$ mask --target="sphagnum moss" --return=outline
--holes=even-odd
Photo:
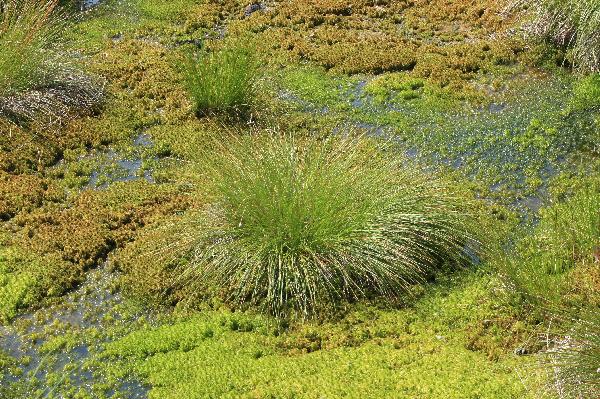
[[[391,151],[384,151],[373,141],[364,137],[353,138],[332,137],[319,141],[312,139],[300,141],[278,136],[250,135],[241,137],[224,137],[215,143],[217,150],[204,158],[200,165],[207,178],[206,193],[213,203],[190,227],[184,235],[173,240],[188,244],[193,254],[182,276],[199,288],[218,287],[227,299],[237,302],[261,303],[271,313],[281,316],[296,311],[306,315],[323,306],[346,299],[355,299],[375,294],[387,297],[396,297],[436,268],[449,264],[468,263],[464,248],[473,243],[468,203],[440,181],[408,166]]]
[[[506,313],[493,294],[500,289],[478,273],[467,273],[476,283],[478,296],[451,286],[434,301],[411,300],[419,310],[387,308],[384,322],[371,312],[332,322],[333,328],[348,329],[349,339],[321,325],[306,323],[306,333],[298,334],[280,356],[269,356],[282,348],[278,344],[252,345],[260,334],[232,320],[231,327],[218,323],[197,336],[188,332],[202,332],[202,312],[183,329],[176,325],[159,334],[145,332],[113,347],[114,357],[126,356],[127,371],[119,375],[119,382],[134,371],[154,385],[150,397],[203,397],[208,396],[299,397],[440,397],[517,398],[533,396],[540,392],[531,385],[530,368],[518,378],[513,365],[527,363],[529,358],[510,355],[528,330],[517,326],[527,320],[519,303],[516,313]],[[415,54],[388,50],[418,46],[415,69],[397,75],[424,80],[423,93],[377,80],[381,85],[384,103],[431,106],[426,103],[429,88],[436,84],[463,98],[466,83],[490,74],[503,85],[522,54],[531,59],[533,50],[510,45],[500,33],[510,24],[495,13],[501,3],[488,0],[433,0],[429,2],[354,2],[350,11],[346,3],[335,0],[316,0],[308,2],[280,2],[238,22],[242,30],[255,32],[265,47],[278,47],[264,52],[277,62],[307,61],[338,72],[381,72],[412,65]],[[178,0],[169,4],[148,0],[135,0],[122,3],[140,18],[129,19],[113,11],[114,1],[89,13],[73,36],[93,38],[94,50],[87,41],[83,54],[90,54],[99,72],[111,82],[112,93],[117,99],[101,117],[81,119],[60,134],[44,154],[38,151],[46,137],[12,129],[12,136],[4,139],[0,167],[10,175],[54,164],[64,149],[83,149],[115,142],[151,125],[155,142],[170,142],[175,156],[196,159],[202,129],[197,126],[214,122],[213,118],[192,119],[178,76],[170,67],[179,54],[176,45],[219,34],[213,29],[226,23],[226,33],[236,36],[234,17],[244,11],[235,0],[200,4],[192,0]],[[146,239],[149,251],[159,246],[146,227],[179,223],[170,213],[183,211],[186,207],[164,203],[166,212],[144,211],[156,200],[145,201],[149,186],[127,186],[112,185],[108,192],[118,209],[108,205],[105,195],[76,194],[74,211],[63,198],[44,189],[28,191],[25,182],[59,185],[50,175],[28,178],[7,176],[8,186],[18,183],[17,201],[5,201],[6,214],[24,223],[23,232],[32,231],[31,249],[62,257],[64,244],[69,244],[69,253],[86,260],[106,241],[94,239],[90,249],[90,233],[112,238],[119,246],[134,246]],[[297,136],[312,131],[328,131],[332,122],[347,118],[350,107],[341,103],[355,77],[341,78],[330,72],[322,79],[306,79],[303,72],[284,81],[298,96],[329,108],[329,114],[279,113],[272,118]],[[8,283],[4,287],[7,315],[38,299],[30,296],[21,302],[23,287],[31,285],[21,272],[39,270],[55,287],[69,287],[48,274],[48,262],[33,263],[25,259],[20,267],[8,270]],[[373,119],[399,128],[414,125],[407,107],[393,114],[373,107]],[[592,85],[580,86],[572,108],[577,119],[597,106]],[[429,145],[433,151],[451,145],[455,155],[462,152],[457,136],[441,132],[416,142]],[[573,269],[578,288],[585,277],[598,286],[592,252],[587,251],[590,261]],[[189,186],[201,175],[184,163],[178,171],[157,171]],[[483,166],[491,175],[507,177],[528,161],[530,155],[511,161],[511,168],[493,168],[496,158]],[[164,296],[165,280],[147,263],[137,266]],[[519,146],[546,144],[535,136],[520,140],[520,126],[514,134]],[[494,136],[483,141],[501,149],[514,138],[498,139]],[[57,276],[74,269],[72,261],[56,264]],[[445,285],[438,274],[436,282],[423,291],[436,290]],[[478,165],[486,155],[481,150],[471,157]],[[586,176],[592,168],[589,154],[585,154]],[[52,201],[61,206],[31,211]],[[549,152],[534,153],[535,165]],[[564,145],[563,136],[553,136],[553,144]],[[103,365],[113,371],[117,362],[112,359]],[[564,182],[582,184],[578,178],[567,177]],[[122,267],[133,281],[140,276]],[[528,103],[525,110],[539,108],[536,102]],[[137,197],[134,207],[120,206]],[[331,341],[344,341],[332,352]],[[229,331],[221,338],[218,325]],[[218,319],[226,313],[219,309],[214,313]],[[480,131],[473,129],[475,139],[481,140]],[[164,200],[171,203],[172,195],[167,192]],[[8,267],[20,266],[8,258]],[[159,270],[173,271],[168,263]],[[504,118],[511,119],[510,104]],[[191,300],[183,290],[179,297]],[[76,397],[72,390],[61,394]],[[547,84],[541,97],[548,97]],[[84,271],[77,267],[77,280]],[[381,339],[391,340],[383,348]],[[134,255],[131,262],[143,262]],[[139,331],[139,325],[125,327]],[[161,344],[153,351],[152,342]],[[409,97],[395,98],[404,92]],[[158,191],[167,186],[156,184]],[[364,306],[363,301],[350,306]]]

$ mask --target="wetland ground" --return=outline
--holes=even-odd
[[[24,120],[0,111],[0,398],[339,398],[595,398],[600,394],[599,313],[600,299],[600,79],[596,72],[578,70],[571,49],[530,34],[528,10],[507,9],[508,2],[485,0],[329,0],[244,2],[239,0],[88,0],[62,3],[60,49],[92,78],[104,100],[60,120]],[[374,289],[359,297],[332,297],[311,314],[271,315],[259,301],[244,301],[261,290],[248,289],[241,300],[231,301],[223,285],[204,290],[181,276],[194,259],[186,245],[190,229],[213,231],[199,222],[212,208],[210,165],[205,159],[232,151],[231,137],[266,133],[284,136],[295,152],[305,144],[350,136],[383,143],[383,155],[400,159],[396,165],[451,188],[454,197],[468,205],[473,240],[461,237],[464,265],[456,268],[432,255],[439,264],[391,298]],[[226,101],[226,77],[209,65],[202,72],[215,75],[216,94],[215,109],[202,110],[186,76],[188,63],[231,48],[251,51],[252,59],[237,66],[249,69],[248,101]],[[585,376],[574,360],[561,363],[562,351],[588,365]],[[245,165],[243,157],[231,157],[231,164]],[[224,177],[238,172],[221,165]]]

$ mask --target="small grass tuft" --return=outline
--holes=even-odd
[[[208,177],[207,189],[214,205],[205,212],[202,221],[187,238],[193,241],[194,254],[186,273],[191,281],[220,289],[226,299],[263,305],[269,312],[277,316],[286,316],[293,313],[309,316],[316,310],[343,300],[352,300],[373,295],[396,298],[436,269],[470,262],[466,247],[474,243],[469,224],[468,201],[440,181],[408,166],[388,148],[379,148],[381,143],[364,137],[350,138],[332,137],[321,140],[307,139],[303,141],[277,136],[249,135],[218,140],[214,143],[219,149],[217,154],[212,153],[201,166]]]
[[[201,115],[223,113],[243,118],[247,116],[251,108],[254,97],[258,75],[258,64],[251,47],[236,42],[228,44],[222,48],[212,51],[204,50],[197,56],[191,56],[183,65],[185,82],[189,92],[195,104],[196,114]]]

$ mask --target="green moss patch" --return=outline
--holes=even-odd
[[[506,325],[491,328],[501,319],[515,317],[510,303],[495,294],[489,295],[498,287],[497,282],[486,276],[472,276],[459,283],[444,284],[419,300],[414,308],[381,311],[371,306],[360,306],[335,323],[294,326],[282,333],[266,320],[255,316],[211,311],[159,327],[137,331],[107,346],[101,356],[115,359],[110,363],[115,376],[130,370],[142,375],[153,387],[149,396],[158,398],[208,396],[239,397],[319,397],[323,395],[358,397],[387,397],[391,395],[408,398],[425,397],[521,398],[529,395],[514,372],[515,368],[526,367],[527,361],[513,356],[499,355],[500,361],[490,361],[485,353],[470,350],[475,335],[494,343],[497,349],[522,344],[528,329],[513,321],[507,331]],[[534,386],[538,378],[530,373],[526,382]],[[475,327],[480,323],[490,327],[483,333]]]

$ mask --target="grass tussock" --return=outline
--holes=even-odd
[[[215,51],[203,51],[196,57],[190,57],[183,67],[186,86],[195,104],[195,111],[199,115],[222,113],[240,117],[246,117],[251,108],[255,94],[256,84],[258,77],[258,64],[253,52],[249,46],[238,43],[231,43]]]
[[[600,397],[600,316],[595,312],[578,321],[566,337],[559,341],[553,348],[548,351],[548,365],[552,367],[555,380],[554,386],[560,398],[593,398]]]
[[[568,50],[568,59],[576,69],[586,72],[600,72],[600,2],[596,0],[513,0],[512,6],[518,8],[526,7],[531,13],[532,19],[528,26],[529,33],[550,41],[559,46]]]
[[[28,122],[42,118],[52,121],[61,120],[76,111],[90,111],[101,101],[103,95],[101,87],[91,78],[84,73],[74,60],[58,48],[65,25],[65,19],[58,10],[58,0],[9,0],[1,3],[0,14],[0,115],[18,122]]]
[[[511,279],[518,289],[535,302],[552,307],[571,303],[588,305],[600,303],[597,284],[591,276],[598,276],[597,263],[600,258],[600,193],[598,187],[592,186],[579,192],[567,201],[542,210],[540,223],[533,235],[526,236],[516,247],[516,254],[505,263],[503,270]]]
[[[437,268],[470,261],[464,249],[474,242],[471,234],[467,201],[438,180],[406,165],[392,153],[385,152],[372,141],[364,138],[329,138],[322,140],[296,141],[290,138],[250,135],[216,141],[217,150],[202,166],[209,179],[206,187],[214,203],[186,237],[176,239],[181,243],[188,241],[193,251],[185,276],[194,284],[217,287],[226,299],[263,305],[270,313],[279,316],[294,312],[309,315],[318,308],[344,300],[351,300],[372,295],[395,298]]]

